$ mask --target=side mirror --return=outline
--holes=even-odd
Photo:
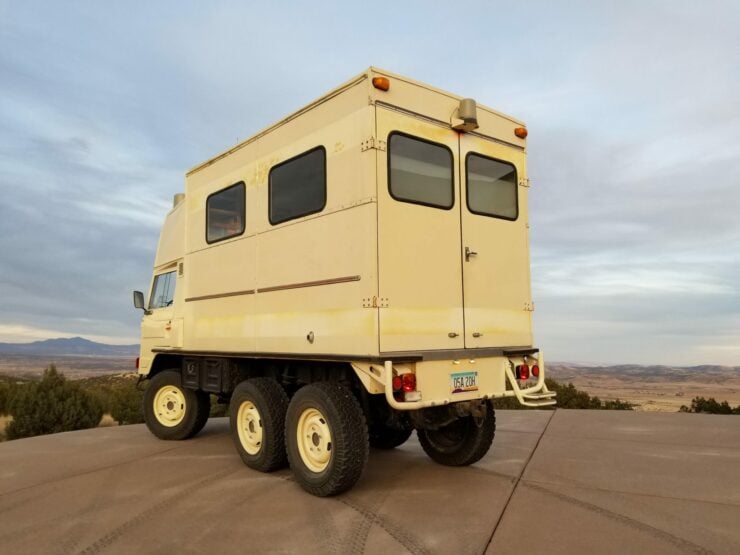
[[[147,310],[145,307],[144,294],[140,291],[133,291],[133,299],[134,307],[138,309],[142,309],[145,315],[151,314],[151,311]]]

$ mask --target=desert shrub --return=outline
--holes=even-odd
[[[692,400],[690,408],[683,404],[680,408],[680,412],[717,414],[740,414],[740,404],[736,407],[731,407],[727,401],[719,402],[712,398],[707,399],[703,397],[696,397]]]
[[[219,398],[215,395],[211,395],[211,402],[210,409],[209,418],[216,417],[223,417],[229,415],[229,403],[219,403]]]
[[[52,365],[44,371],[41,381],[19,385],[8,401],[7,411],[13,416],[13,420],[5,430],[9,439],[13,439],[97,427],[103,414],[102,406],[98,399],[86,391],[77,383],[69,381]]]
[[[562,384],[550,378],[546,378],[546,385],[549,390],[556,392],[556,408],[579,409],[627,410],[633,410],[634,406],[631,403],[617,399],[613,400],[601,401],[598,396],[591,397],[587,392],[579,390],[571,383],[566,384]],[[528,408],[521,405],[515,397],[508,397],[494,400],[494,407],[497,409],[521,409]]]
[[[112,396],[109,411],[112,417],[122,425],[140,423],[144,423],[143,402],[143,391],[137,389],[135,383],[131,382],[114,390]]]
[[[8,414],[7,408],[9,400],[10,395],[10,391],[11,385],[5,382],[0,382],[0,416]]]

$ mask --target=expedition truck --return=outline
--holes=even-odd
[[[134,305],[144,311],[138,373],[148,380],[144,404],[147,427],[159,438],[179,441],[199,433],[208,418],[211,394],[230,406],[230,427],[236,449],[247,466],[266,473],[289,463],[297,482],[310,493],[324,497],[350,489],[366,467],[370,446],[390,449],[405,442],[415,428],[424,451],[433,461],[450,466],[470,465],[488,453],[496,430],[492,398],[515,397],[525,406],[554,405],[554,394],[546,389],[543,355],[533,346],[528,244],[526,130],[524,123],[465,99],[386,71],[371,68],[302,109],[189,171],[161,230],[148,296],[134,291]]]

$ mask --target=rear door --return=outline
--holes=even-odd
[[[461,185],[462,258],[463,274],[465,335],[465,348],[503,346],[526,346],[532,344],[530,283],[528,245],[527,195],[524,152],[472,134],[459,134],[459,150]]]
[[[398,112],[377,107],[377,137],[385,142],[386,156],[381,151],[378,156],[379,264],[379,319],[381,352],[464,348],[463,291],[460,247],[461,241],[459,184],[459,144],[457,134],[448,128]]]
[[[525,154],[520,150],[477,135],[456,132],[448,127],[399,112],[377,107],[377,137],[385,143],[386,156],[378,155],[379,264],[380,352],[526,346],[532,344]]]

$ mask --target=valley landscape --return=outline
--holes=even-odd
[[[733,406],[740,405],[740,367],[706,365],[689,367],[624,365],[604,366],[554,362],[547,365],[548,376],[564,384],[570,382],[578,389],[604,400],[620,399],[635,404],[635,410],[675,412],[683,405],[689,405],[694,397],[714,398],[718,401],[726,401]],[[107,345],[80,338],[42,340],[26,344],[0,344],[0,376],[30,379],[41,377],[44,369],[53,363],[60,372],[73,380],[134,372],[135,359],[138,354],[138,345]]]

